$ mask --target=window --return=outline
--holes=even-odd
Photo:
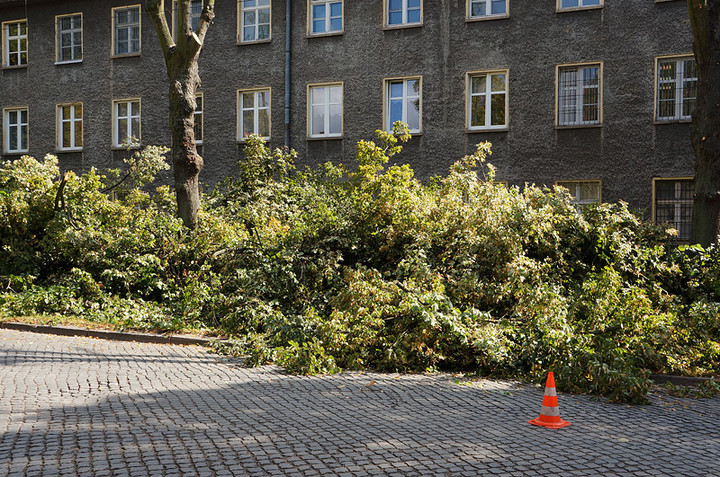
[[[503,18],[508,16],[508,0],[467,0],[468,11],[467,14],[467,19],[490,19],[499,17]]]
[[[135,6],[113,8],[113,56],[121,56],[136,55],[140,53],[140,5]]]
[[[318,35],[335,33],[339,33],[343,31],[343,1],[325,0],[308,0],[308,6],[310,11],[307,17],[310,19],[309,28],[310,35]]]
[[[197,93],[196,98],[196,107],[194,113],[194,132],[195,142],[197,145],[201,145],[203,141],[203,136],[204,132],[203,125],[203,93]]]
[[[28,65],[28,46],[27,23],[25,19],[20,21],[6,22],[2,24],[3,34],[4,56],[3,65],[6,67],[14,67]]]
[[[696,64],[693,56],[685,56],[681,57],[656,58],[656,121],[689,121],[695,106],[698,82]]]
[[[327,85],[308,85],[308,137],[315,138],[342,137],[342,108],[343,84],[329,84]]]
[[[397,26],[420,25],[422,21],[422,0],[384,0],[386,9],[386,22],[387,26]]]
[[[410,78],[390,79],[385,80],[385,129],[392,132],[393,124],[397,121],[401,121],[408,124],[411,133],[419,133],[421,129],[421,77]]]
[[[123,99],[113,101],[113,146],[117,148],[134,147],[138,147],[141,135],[140,124],[140,99]]]
[[[558,79],[557,90],[557,126],[563,126],[599,125],[602,121],[602,64],[594,64],[559,66],[557,75]]]
[[[602,7],[604,0],[557,0],[557,11],[570,10]]]
[[[571,196],[571,203],[578,205],[596,204],[601,201],[601,181],[558,181],[555,185],[567,188]]]
[[[5,153],[24,153],[28,152],[28,108],[13,108],[4,110],[4,126],[5,148]]]
[[[468,85],[468,107],[467,128],[471,130],[494,129],[505,129],[508,125],[508,71],[468,73],[467,79]]]
[[[192,0],[190,6],[190,17],[191,27],[194,32],[197,28],[202,12],[202,8],[203,4],[202,0]],[[173,5],[172,28],[173,38],[176,39],[177,37],[177,22],[179,21],[178,12],[178,0],[173,0]]]
[[[56,63],[78,62],[82,60],[83,51],[82,42],[82,13],[77,14],[56,16],[56,32],[57,36],[56,59]]]
[[[57,149],[61,151],[66,151],[81,150],[83,145],[83,108],[80,102],[75,104],[62,104],[57,106]]]
[[[271,11],[270,0],[239,0],[241,25],[240,42],[251,42],[269,40],[270,36]]]
[[[693,178],[677,178],[673,179],[653,179],[653,217],[656,222],[661,223],[667,223],[673,226],[678,232],[677,242],[688,242],[690,237],[694,189],[694,182]]]
[[[256,134],[269,141],[271,128],[270,113],[270,89],[258,89],[254,90],[238,91],[238,133],[237,138],[240,142],[244,141],[246,137],[252,134]]]

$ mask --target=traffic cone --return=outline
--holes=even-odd
[[[562,420],[559,413],[559,409],[553,372],[549,372],[546,383],[542,406],[539,417],[535,419],[528,421],[530,424],[547,427],[547,428],[558,429],[569,425],[572,423]]]

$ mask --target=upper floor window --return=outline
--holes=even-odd
[[[557,112],[556,125],[561,126],[572,126],[599,125],[602,121],[602,63],[577,65],[558,66],[557,76],[558,80],[557,89]]]
[[[694,196],[694,182],[693,178],[677,178],[675,179],[653,179],[653,219],[659,223],[667,223],[671,225],[676,229],[678,233],[676,241],[681,242],[688,242],[690,237]]]
[[[63,104],[57,106],[57,150],[64,151],[81,150],[83,145],[83,108],[80,102],[75,104]]]
[[[695,107],[698,83],[696,62],[692,56],[658,58],[656,62],[656,96],[657,100],[656,109],[656,121],[672,121],[691,120],[691,116]]]
[[[141,136],[140,123],[140,99],[129,99],[115,100],[113,103],[113,145],[115,148],[138,147]]]
[[[196,98],[196,105],[194,113],[194,132],[195,142],[197,145],[201,145],[203,141],[204,128],[203,127],[203,102],[204,98],[202,93],[197,93]]]
[[[238,91],[238,125],[237,138],[240,142],[244,141],[246,137],[252,134],[256,134],[267,140],[270,140],[270,131],[271,127],[270,118],[270,88],[252,90]]]
[[[57,49],[56,50],[56,62],[61,63],[74,62],[78,62],[82,60],[83,53],[82,38],[83,40],[82,23],[82,13],[77,14],[56,16]]]
[[[113,56],[119,56],[134,55],[139,54],[141,50],[140,29],[140,5],[135,6],[121,7],[113,9]]]
[[[3,44],[4,49],[3,66],[8,67],[24,66],[28,64],[28,43],[27,24],[26,20],[18,20],[20,21],[5,22],[2,24]]]
[[[557,0],[557,11],[570,10],[590,8],[596,8],[602,6],[605,0]]]
[[[191,28],[194,32],[196,30],[199,23],[201,17],[203,4],[202,0],[192,0],[190,4],[190,16]],[[173,0],[173,9],[172,26],[173,38],[177,39],[177,23],[179,20],[178,11],[179,13],[178,0]]]
[[[20,108],[9,108],[4,110],[3,119],[4,126],[5,152],[11,154],[28,152],[28,129],[29,125],[28,116],[28,108],[24,107]]]
[[[569,191],[571,198],[571,203],[575,205],[582,205],[595,204],[601,202],[601,182],[597,180],[593,180],[591,181],[557,181],[557,185],[565,188]]]
[[[239,0],[240,12],[240,25],[241,31],[240,36],[241,42],[249,42],[270,40],[271,10],[270,0]]]
[[[387,26],[405,26],[420,25],[422,22],[422,0],[384,0],[386,9],[386,18]]]
[[[335,33],[339,33],[343,31],[343,1],[331,0],[309,0],[309,6],[310,12],[309,16],[310,20],[310,35],[316,35]]]
[[[409,77],[411,78],[385,79],[385,100],[384,129],[388,131],[392,131],[393,125],[397,120],[407,124],[411,133],[419,133],[421,130],[421,77]]]
[[[468,19],[485,19],[497,17],[508,17],[508,4],[509,0],[467,0],[468,10]]]
[[[308,85],[308,114],[309,118],[308,127],[308,136],[312,138],[342,137],[342,108],[343,84],[329,84],[327,85]]]
[[[471,130],[496,129],[505,129],[508,125],[508,71],[468,73],[468,107],[467,128]]]

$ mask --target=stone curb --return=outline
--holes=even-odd
[[[207,346],[214,342],[221,342],[226,341],[221,339],[203,338],[184,335],[163,335],[147,333],[131,332],[123,332],[100,330],[93,330],[77,327],[42,325],[36,325],[12,322],[0,322],[0,328],[22,331],[69,336],[78,336],[98,338],[119,341],[130,341],[147,343],[181,345],[200,345]]]

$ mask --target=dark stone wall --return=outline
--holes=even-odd
[[[352,165],[356,141],[373,137],[375,129],[382,128],[383,78],[422,75],[422,134],[413,138],[397,161],[410,163],[420,178],[445,173],[452,162],[473,150],[476,143],[487,140],[493,143],[491,162],[498,168],[497,178],[518,185],[529,183],[552,185],[557,180],[602,180],[603,201],[623,200],[649,214],[652,177],[692,176],[694,159],[689,142],[689,124],[653,124],[655,57],[693,52],[685,2],[621,1],[607,0],[601,9],[556,13],[554,0],[510,1],[510,18],[471,22],[465,21],[465,0],[425,0],[422,27],[384,30],[382,0],[345,0],[343,35],[307,37],[307,1],[293,0],[291,146],[299,152],[299,166],[331,160]],[[113,98],[142,97],[142,144],[168,144],[166,75],[153,26],[143,11],[141,56],[111,59],[111,8],[133,2],[65,0],[61,1],[30,1],[27,8],[30,52],[28,68],[0,70],[0,107],[28,105],[30,121],[30,154],[39,157],[55,149],[55,104],[81,100],[84,105],[84,151],[59,154],[64,168],[117,167],[124,152],[111,150],[111,106]],[[200,61],[204,98],[204,182],[213,183],[234,171],[243,146],[236,142],[237,89],[271,87],[272,147],[284,143],[285,0],[272,0],[272,41],[238,46],[236,0],[216,0],[216,22],[211,26]],[[555,128],[555,77],[557,64],[603,62],[603,123],[601,127],[565,129]],[[468,71],[509,69],[509,131],[471,133],[465,132],[465,76]],[[307,83],[344,82],[344,133],[342,139],[306,140]],[[81,64],[54,65],[54,15],[83,11],[84,17],[84,58]],[[26,17],[25,6],[0,6],[1,21]]]

